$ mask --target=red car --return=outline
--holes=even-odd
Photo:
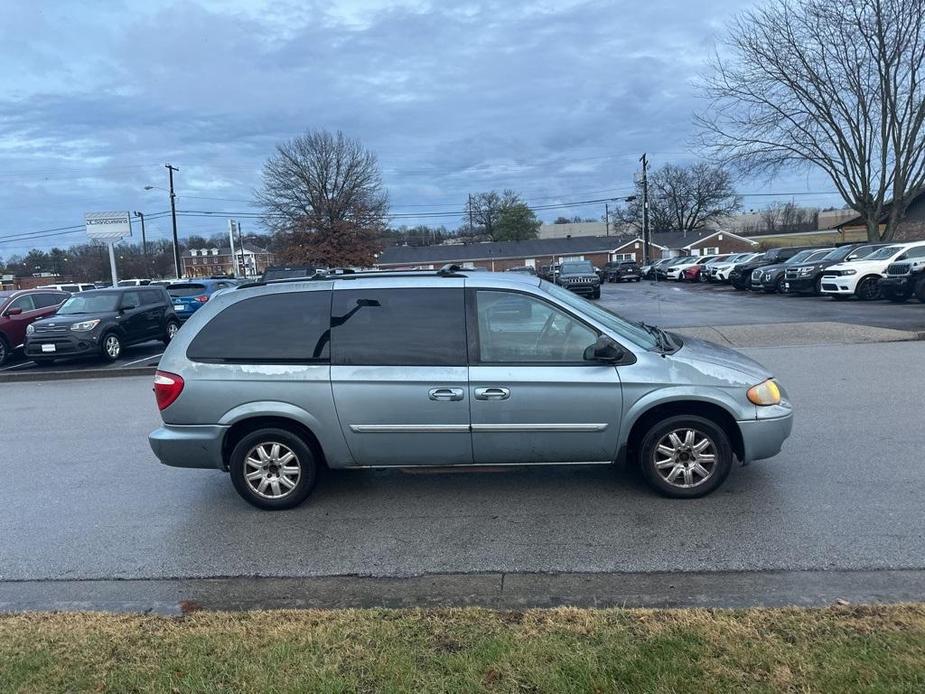
[[[23,346],[27,327],[34,321],[53,315],[70,295],[69,293],[55,290],[36,289],[26,290],[0,291],[0,364],[4,364],[15,351]]]

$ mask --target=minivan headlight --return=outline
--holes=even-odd
[[[71,331],[89,331],[96,327],[100,323],[100,319],[94,319],[92,320],[84,321],[76,323],[71,326]]]
[[[747,396],[750,402],[756,405],[765,406],[778,405],[781,401],[781,397],[780,388],[773,379],[769,379],[759,384],[754,386],[747,391]]]

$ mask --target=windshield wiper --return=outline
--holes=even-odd
[[[676,345],[668,333],[659,327],[640,322],[640,326],[655,338],[658,348],[664,351],[673,351],[676,349]]]

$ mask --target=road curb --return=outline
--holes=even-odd
[[[404,577],[379,577],[352,575],[301,577],[243,577],[0,581],[0,612],[63,611],[154,612],[164,614],[181,614],[191,610],[238,611],[260,609],[440,608],[471,606],[501,609],[548,608],[562,606],[589,607],[723,608],[822,606],[846,602],[854,604],[913,602],[925,600],[925,571],[916,569],[897,570],[843,570],[616,573],[539,573],[495,572],[464,574],[428,574]]]
[[[0,373],[0,383],[6,383],[94,379],[128,377],[153,375],[157,367],[147,366],[106,369],[87,369],[45,372],[33,372],[25,371],[20,373],[8,372]]]

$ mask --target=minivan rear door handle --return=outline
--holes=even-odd
[[[437,401],[441,400],[456,401],[463,400],[464,392],[462,388],[443,387],[441,388],[434,388],[429,390],[429,399]]]
[[[481,387],[475,389],[475,398],[479,400],[507,400],[510,396],[510,389],[503,387]]]

